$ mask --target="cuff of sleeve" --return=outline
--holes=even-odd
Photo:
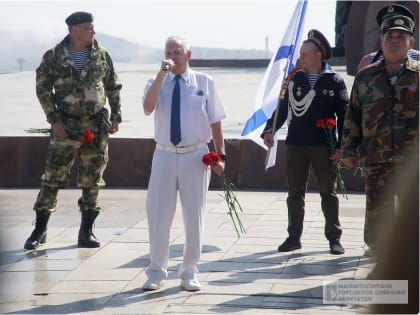
[[[52,124],[60,120],[61,120],[61,116],[59,112],[57,111],[52,111],[54,112],[50,112],[47,116],[47,121],[51,124]]]
[[[272,128],[267,128],[269,129],[264,130],[260,136],[263,140],[264,138],[265,134],[270,133],[272,132]]]
[[[115,114],[111,113],[110,120],[113,121],[118,121],[116,122],[121,123],[122,119],[121,118],[121,114]]]

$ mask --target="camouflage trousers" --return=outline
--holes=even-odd
[[[384,241],[387,236],[388,227],[395,219],[398,210],[398,206],[401,199],[401,196],[404,192],[401,185],[395,182],[395,176],[400,168],[400,166],[392,163],[381,163],[376,165],[366,166],[364,168],[365,175],[366,207],[364,231],[364,242],[372,248],[376,249],[383,246]]]
[[[77,186],[82,188],[82,195],[78,202],[80,211],[101,210],[98,203],[98,198],[99,188],[106,185],[102,177],[109,159],[108,154],[108,135],[107,130],[100,131],[94,122],[90,122],[83,124],[79,122],[66,125],[72,127],[71,131],[78,130],[84,130],[88,127],[94,134],[94,138],[92,142],[83,143],[81,138],[73,137],[52,137],[49,144],[45,171],[41,177],[41,188],[34,206],[34,211],[55,211],[57,200],[58,190],[68,185],[70,176],[70,170],[74,163],[76,156],[80,156],[80,167],[78,171]],[[77,123],[80,128],[74,128]]]

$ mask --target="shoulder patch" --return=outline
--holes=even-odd
[[[340,99],[346,102],[350,101],[349,100],[348,93],[346,89],[345,90],[341,90],[339,93],[340,97]]]

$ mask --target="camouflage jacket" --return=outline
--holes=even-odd
[[[36,93],[43,109],[47,117],[48,122],[52,123],[60,119],[62,112],[78,116],[90,116],[96,114],[105,106],[107,96],[111,111],[111,121],[116,121],[121,122],[120,99],[120,91],[122,86],[115,71],[111,57],[106,50],[99,46],[96,40],[91,48],[90,54],[80,75],[75,68],[74,63],[68,53],[67,46],[70,39],[68,36],[54,48],[47,51],[44,55],[41,63],[36,72]]]
[[[418,144],[419,120],[419,62],[408,58],[400,71],[396,74],[393,86],[385,68],[384,61],[378,61],[360,71],[355,78],[350,98],[350,104],[344,122],[344,130],[342,142],[343,157],[359,157],[366,166],[378,163],[396,162],[401,161],[405,154],[405,150]]]

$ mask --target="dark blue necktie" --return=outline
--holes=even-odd
[[[181,137],[180,114],[180,90],[179,79],[182,77],[178,74],[175,78],[175,84],[172,97],[171,120],[171,141],[175,146],[181,141]]]

